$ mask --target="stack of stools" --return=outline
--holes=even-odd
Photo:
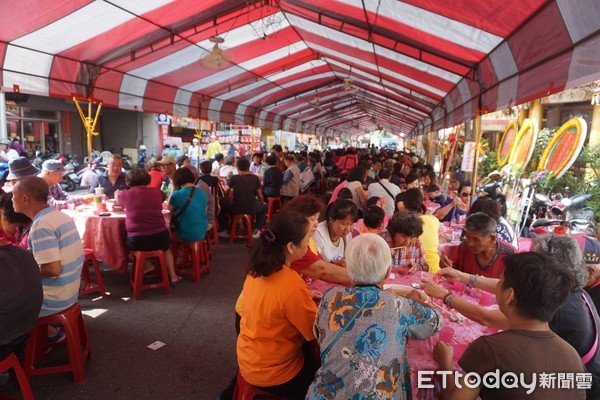
[[[177,272],[187,274],[191,274],[195,283],[200,282],[202,272],[210,273],[210,263],[208,253],[208,242],[204,239],[191,243],[178,241],[178,239],[173,237],[171,241],[171,249],[176,264],[175,267]],[[183,251],[181,261],[178,262],[179,251],[180,247]]]
[[[230,237],[230,244],[233,244],[235,239],[246,239],[248,244],[248,245],[252,245],[253,220],[256,216],[252,214],[233,214],[232,219]],[[238,230],[238,225],[241,221],[241,230]]]
[[[84,264],[82,269],[81,278],[85,282],[85,286],[79,293],[80,297],[87,294],[95,292],[99,292],[102,297],[106,297],[106,294],[97,259],[95,257],[93,250],[88,248],[84,248],[84,253],[85,257]],[[90,274],[89,265],[91,261],[94,271],[94,278],[91,278]]]
[[[17,358],[14,353],[10,353],[9,355],[2,359],[0,359],[0,373],[1,373],[14,369],[17,380],[24,400],[33,400],[34,398],[29,382],[28,378],[21,366]],[[1,395],[0,398],[4,398]]]
[[[169,277],[167,272],[164,253],[161,249],[156,251],[133,251],[133,268],[130,279],[130,285],[133,289],[134,293],[134,300],[138,300],[142,292],[140,291],[164,287],[166,296],[170,294],[171,290]],[[151,258],[157,258],[159,262],[159,265],[156,269],[156,277],[159,278],[159,282],[151,284],[144,284],[144,261]]]
[[[74,305],[59,313],[38,318],[37,322],[29,336],[25,351],[24,368],[25,374],[29,377],[33,375],[39,375],[52,374],[64,372],[72,372],[75,384],[82,383],[85,379],[85,373],[84,366],[86,359],[91,358],[90,347],[82,313],[79,304],[75,303]],[[48,347],[57,347],[66,345],[68,354],[69,362],[63,365],[44,367],[35,367],[36,362],[42,359]],[[47,335],[48,325],[60,325],[65,333],[66,338],[63,342],[51,344],[47,343]]]
[[[233,398],[235,400],[257,400],[261,399],[270,400],[288,400],[282,397],[271,394],[263,391],[254,386],[247,383],[239,371],[238,373]]]

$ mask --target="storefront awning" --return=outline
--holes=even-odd
[[[600,8],[595,0],[457,0],[453,1],[333,0],[202,0],[24,0],[16,2],[3,1],[0,7],[0,84],[4,90],[60,97],[93,97],[112,107],[178,115],[291,131],[322,134],[356,133],[381,128],[400,134],[419,134],[473,119],[479,107],[484,112],[501,109],[592,81],[600,79]]]

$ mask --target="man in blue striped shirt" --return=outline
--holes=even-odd
[[[16,212],[21,212],[33,220],[29,236],[29,247],[40,267],[44,296],[40,316],[50,315],[63,311],[77,302],[80,279],[84,258],[82,243],[74,222],[71,217],[47,205],[48,189],[48,184],[41,178],[30,176],[19,180],[13,191],[13,205]],[[57,341],[65,338],[60,331],[49,328],[49,337],[55,337]]]

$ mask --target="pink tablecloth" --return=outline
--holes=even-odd
[[[89,248],[93,250],[96,258],[119,272],[124,273],[127,271],[128,263],[128,251],[125,244],[126,237],[125,218],[125,213],[112,213],[108,216],[99,216],[94,214],[92,210],[87,208],[81,212],[69,210],[61,210],[74,218],[78,231],[82,239],[84,248]],[[165,216],[165,220],[167,227],[171,215],[167,213]]]
[[[426,340],[409,340],[407,344],[407,354],[411,368],[411,377],[413,388],[413,395],[415,399],[434,399],[439,398],[439,389],[421,389],[417,388],[417,375],[418,371],[436,371],[439,365],[434,361],[432,353],[433,345],[439,340],[439,335],[437,334]],[[479,337],[497,331],[488,329],[488,328],[473,321],[466,319],[461,321],[453,322],[444,313],[444,326],[450,326],[454,331],[453,343],[469,344]],[[388,283],[407,285],[420,282],[421,278],[431,277],[431,274],[424,272],[411,275],[392,274],[385,282]],[[336,285],[319,280],[313,280],[309,285],[311,289],[323,292]],[[479,291],[475,289],[465,288],[464,292],[461,297],[473,302],[478,302]],[[437,300],[436,303],[441,305],[441,301]],[[456,313],[454,309],[449,311]],[[447,310],[446,306],[442,306]]]

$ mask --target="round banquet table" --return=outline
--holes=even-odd
[[[413,390],[413,398],[421,400],[437,399],[441,398],[441,377],[435,376],[433,388],[418,388],[418,371],[434,371],[438,370],[438,364],[433,358],[433,346],[439,339],[439,333],[425,340],[408,340],[406,350],[411,369],[411,379]],[[433,300],[446,311],[442,313],[444,320],[444,326],[449,326],[454,330],[453,343],[468,345],[478,337],[495,333],[497,329],[492,329],[458,315],[459,321],[451,321],[448,316],[448,312],[457,315],[456,311],[448,308],[439,300]],[[425,272],[420,272],[410,275],[404,275],[396,273],[391,273],[386,280],[385,284],[397,284],[409,286],[413,283],[420,283],[422,278],[431,278],[432,274]],[[332,287],[339,286],[325,281],[308,279],[309,288],[323,293]],[[479,303],[480,290],[466,287],[462,293],[456,293],[462,298],[475,303]],[[452,290],[450,283],[441,282],[448,290]],[[497,308],[494,297],[494,305],[485,308]],[[455,359],[455,369],[458,367]]]
[[[103,262],[119,272],[126,273],[128,266],[128,250],[125,244],[127,234],[125,226],[125,212],[113,212],[106,216],[100,216],[95,214],[92,208],[85,207],[83,211],[65,210],[60,210],[66,213],[74,219],[76,226],[83,243],[84,248],[92,249],[97,260]],[[166,227],[169,227],[170,213],[162,211],[165,218]]]

